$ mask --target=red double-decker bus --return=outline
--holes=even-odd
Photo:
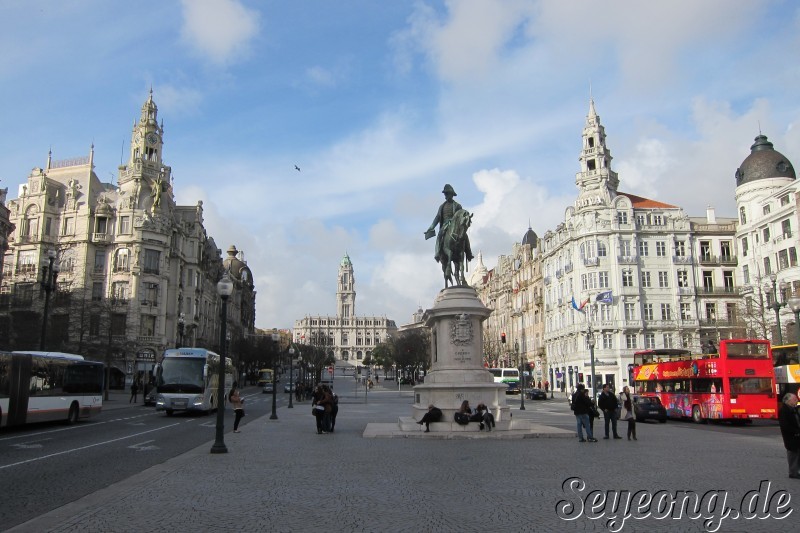
[[[669,418],[691,417],[697,423],[709,420],[726,420],[734,422],[743,422],[755,419],[777,419],[775,399],[775,381],[770,344],[767,340],[721,340],[717,354],[692,355],[688,350],[658,349],[635,352],[631,375],[635,393],[644,396],[658,396],[665,407]]]

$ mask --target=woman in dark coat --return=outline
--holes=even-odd
[[[800,415],[797,410],[798,399],[796,395],[792,393],[787,393],[784,397],[779,412],[779,423],[785,447],[787,451],[787,458],[789,466],[789,477],[795,479],[800,478]]]

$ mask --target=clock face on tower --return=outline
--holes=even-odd
[[[157,143],[159,139],[157,135],[154,133],[149,133],[146,138],[148,144],[153,145]]]

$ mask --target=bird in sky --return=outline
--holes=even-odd
[[[300,171],[300,168],[296,165],[293,167],[298,171]]]

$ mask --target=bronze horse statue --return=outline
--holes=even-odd
[[[459,286],[466,286],[465,271],[465,264],[467,260],[465,256],[465,245],[467,237],[467,231],[471,224],[473,215],[464,209],[459,209],[453,215],[452,219],[445,229],[440,256],[440,260],[445,281],[445,289],[448,285]],[[455,275],[455,284],[453,277]]]

